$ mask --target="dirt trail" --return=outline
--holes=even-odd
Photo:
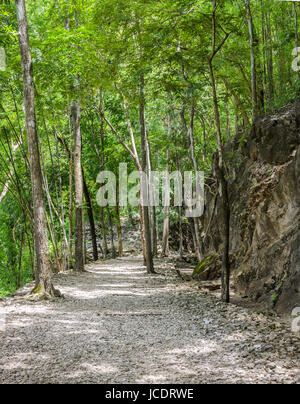
[[[232,305],[225,305],[212,296],[205,295],[194,289],[177,277],[168,264],[161,261],[155,262],[160,275],[147,276],[139,258],[126,258],[87,266],[88,273],[78,274],[63,274],[55,277],[55,285],[64,294],[64,299],[58,299],[54,302],[32,303],[10,299],[0,304],[6,313],[6,331],[0,334],[0,383],[270,383],[299,383],[300,338],[276,321]]]

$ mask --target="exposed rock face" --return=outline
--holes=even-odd
[[[290,312],[296,305],[300,306],[300,103],[298,102],[281,110],[275,115],[265,118],[261,118],[256,121],[247,139],[236,139],[228,146],[229,190],[232,213],[231,220],[231,249],[235,259],[235,263],[232,274],[238,291],[241,295],[263,302],[281,312]],[[204,245],[206,255],[222,251],[222,217],[220,200],[208,192],[205,214],[202,221],[206,230],[214,208],[216,214],[212,221]]]

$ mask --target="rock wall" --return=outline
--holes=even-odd
[[[235,287],[240,295],[266,304],[269,308],[273,307],[280,312],[290,312],[295,305],[300,306],[300,103],[296,102],[282,109],[272,116],[257,119],[247,137],[237,136],[226,149],[229,178],[229,189],[231,208],[231,252],[233,257],[232,274]],[[206,195],[206,209],[202,221],[203,229],[207,234],[204,244],[205,255],[222,252],[222,221],[221,204],[218,196],[214,197],[214,186],[212,185]]]

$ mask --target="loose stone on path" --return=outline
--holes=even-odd
[[[6,330],[0,334],[0,383],[181,383],[299,383],[300,338],[284,325],[275,325],[273,320],[233,305],[225,305],[214,297],[193,289],[177,275],[168,263],[157,261],[156,265],[159,275],[148,276],[139,257],[107,261],[87,266],[88,273],[78,274],[62,274],[55,277],[55,286],[63,293],[64,298],[49,302],[31,303],[10,298],[0,304],[6,310]]]

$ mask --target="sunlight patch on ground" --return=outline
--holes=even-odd
[[[99,290],[88,291],[80,290],[73,288],[64,287],[62,290],[63,294],[70,296],[71,296],[76,299],[85,300],[96,299],[103,298],[109,296],[113,296],[117,295],[124,296],[146,296],[149,294],[140,292],[139,291],[133,292],[129,290],[122,290],[118,289],[114,290],[112,288],[109,290],[105,290],[97,289]]]
[[[30,352],[16,354],[13,356],[9,358],[7,358],[7,360],[1,367],[7,370],[16,370],[20,369],[24,370],[32,368],[31,367],[31,363],[37,359],[38,359],[39,362],[48,361],[51,359],[51,356],[46,354],[42,354],[34,352],[28,351]]]

